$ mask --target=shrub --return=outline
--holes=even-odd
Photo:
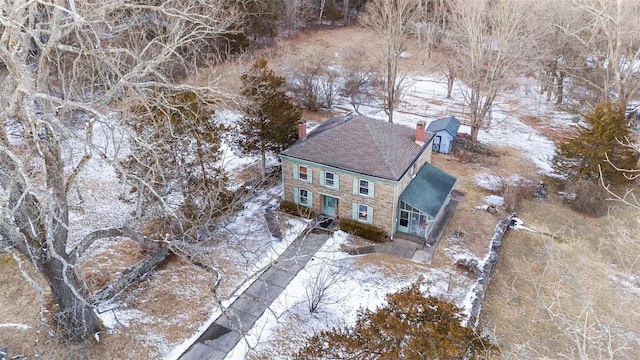
[[[597,183],[601,177],[605,184],[624,184],[629,182],[629,169],[634,169],[637,165],[639,154],[631,147],[620,142],[631,137],[628,121],[625,115],[625,107],[614,103],[600,103],[591,112],[584,115],[585,125],[579,125],[577,135],[558,147],[552,161],[552,166],[557,173],[565,175],[570,181],[576,181],[581,179]]]
[[[341,219],[339,225],[340,230],[365,238],[372,241],[379,242],[385,242],[386,233],[384,230],[378,227],[351,219]]]
[[[309,338],[306,345],[291,358],[302,359],[474,359],[499,356],[499,350],[486,338],[474,333],[473,329],[462,324],[463,310],[455,305],[432,296],[427,296],[420,291],[421,281],[388,296],[386,304],[374,310],[361,310],[357,316],[356,323],[351,326],[322,331]]]
[[[309,207],[298,204],[288,201],[281,201],[280,206],[280,210],[296,216],[304,217],[310,219],[315,218],[316,214],[315,210]]]
[[[575,193],[575,199],[569,203],[574,210],[587,215],[599,217],[607,214],[608,210],[608,206],[606,202],[608,196],[607,192],[600,183],[596,183],[585,180],[580,180],[574,184],[570,185],[567,189],[568,192]]]
[[[511,213],[519,210],[522,202],[524,200],[532,199],[534,197],[534,193],[537,187],[531,182],[527,180],[521,179],[522,180],[509,185],[504,189],[503,196],[504,197],[506,210]]]

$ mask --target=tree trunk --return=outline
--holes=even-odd
[[[387,81],[386,85],[387,87],[386,92],[387,94],[386,105],[388,113],[388,122],[393,124],[393,115],[395,103],[395,96],[396,76],[395,67],[393,63],[394,60],[393,55],[391,50],[387,50],[387,56],[390,56],[387,60]]]
[[[472,142],[477,142],[478,138],[479,131],[480,129],[480,125],[478,124],[476,125],[472,124],[471,127],[471,134],[470,134]]]
[[[343,14],[344,16],[343,20],[346,25],[349,21],[350,10],[349,7],[349,0],[344,0]]]
[[[161,248],[156,250],[130,268],[124,271],[120,277],[102,289],[98,291],[91,297],[92,301],[100,303],[108,300],[112,298],[129,286],[139,280],[148,273],[155,268],[171,254],[170,250],[166,248]]]
[[[564,89],[563,83],[565,76],[564,72],[559,72],[557,79],[556,77],[557,85],[557,91],[556,104],[562,104],[563,102],[563,87]]]
[[[261,151],[261,177],[262,181],[265,181],[266,177],[266,150],[264,144],[262,144]]]
[[[326,5],[326,0],[320,0],[320,8],[318,22],[320,24],[322,24],[322,18],[324,13],[325,3]]]
[[[455,76],[451,75],[448,75],[447,78],[447,98],[450,99],[452,98],[452,91],[455,79]]]
[[[91,305],[85,300],[85,291],[81,286],[75,273],[72,266],[57,258],[52,257],[41,263],[38,264],[44,277],[49,285],[56,299],[60,311],[55,314],[55,319],[66,327],[68,337],[73,340],[84,340],[101,330],[97,316],[93,310]]]

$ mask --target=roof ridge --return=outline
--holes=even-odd
[[[395,171],[393,171],[393,165],[392,167],[391,157],[389,153],[384,151],[383,147],[380,141],[380,138],[375,136],[371,133],[371,127],[369,124],[373,122],[369,121],[366,126],[369,131],[369,135],[371,136],[373,140],[376,145],[377,151],[381,156],[385,166],[385,170],[395,175]],[[383,127],[384,125],[379,126]]]

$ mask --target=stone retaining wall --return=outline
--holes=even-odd
[[[472,307],[469,312],[467,324],[472,325],[475,330],[478,325],[482,303],[498,260],[500,249],[502,244],[502,240],[511,223],[514,214],[510,214],[504,218],[496,225],[494,234],[490,243],[489,253],[485,257],[483,265],[480,270],[480,274],[472,291],[471,300]]]

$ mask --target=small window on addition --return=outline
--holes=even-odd
[[[401,211],[400,212],[400,226],[404,227],[408,227],[409,221],[409,214],[407,211],[403,210]]]

